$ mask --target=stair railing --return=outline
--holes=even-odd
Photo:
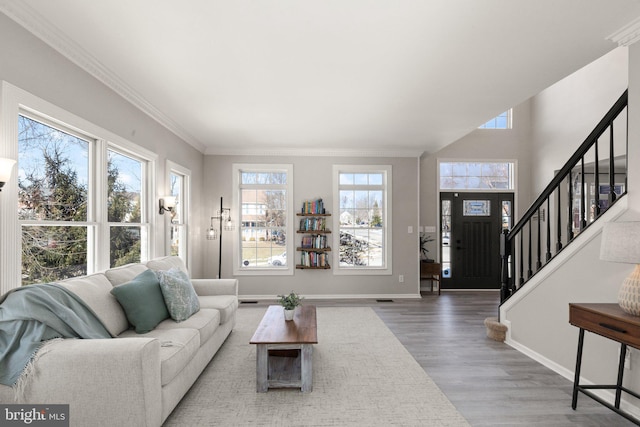
[[[627,124],[626,112],[628,103],[628,92],[625,91],[594,129],[511,230],[505,230],[501,236],[500,252],[501,260],[501,303],[505,302],[578,235],[619,199],[626,192],[627,182],[627,147],[628,143]],[[619,128],[618,117],[623,121],[624,148],[615,143],[614,121]]]

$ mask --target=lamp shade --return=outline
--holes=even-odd
[[[164,201],[164,205],[165,209],[169,210],[173,209],[176,205],[176,197],[171,195],[167,195],[162,197]]]
[[[634,316],[640,316],[640,222],[612,222],[605,224],[602,234],[600,258],[605,261],[636,264],[636,266],[632,273],[623,281],[618,293],[618,303],[622,310]]]
[[[600,259],[606,261],[623,263],[640,264],[640,222],[609,222],[603,227],[600,252]]]
[[[8,181],[11,176],[13,166],[16,162],[16,160],[7,158],[0,158],[0,182],[4,183]]]

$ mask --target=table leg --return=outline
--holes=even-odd
[[[620,403],[621,397],[624,368],[625,361],[627,348],[626,344],[621,343],[620,354],[618,370],[617,385],[615,399],[615,408],[620,409]]]
[[[573,390],[572,403],[572,409],[576,409],[577,405],[578,391],[580,377],[581,363],[583,347],[584,337],[584,329],[580,327],[579,332],[579,336],[577,354],[575,373]]]
[[[256,348],[256,374],[257,392],[268,392],[268,350],[267,345],[262,344],[258,344]]]
[[[303,344],[301,347],[301,392],[311,392],[313,387],[312,382],[312,367],[313,345],[309,344]]]

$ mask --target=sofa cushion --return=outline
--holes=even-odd
[[[117,286],[132,280],[141,273],[147,269],[146,265],[140,264],[128,264],[123,266],[110,269],[105,271],[105,274],[113,286]]]
[[[166,271],[156,271],[163,297],[171,318],[178,322],[184,321],[200,309],[198,298],[188,276],[181,270],[177,268],[172,268]]]
[[[178,323],[172,319],[163,320],[155,329],[165,329],[188,328],[197,330],[200,335],[200,341],[201,345],[207,342],[213,335],[220,324],[220,311],[212,309],[202,309],[186,320]]]
[[[220,324],[223,324],[232,319],[238,307],[238,298],[234,295],[216,295],[214,296],[199,296],[200,306],[201,309],[208,308],[217,309],[220,313]]]
[[[151,269],[157,271],[165,271],[174,268],[180,269],[182,271],[189,277],[189,273],[183,261],[180,257],[176,256],[167,256],[149,260],[146,264],[146,266]]]
[[[101,320],[105,327],[112,336],[117,336],[129,327],[125,313],[115,297],[110,292],[112,288],[111,284],[104,274],[98,273],[92,275],[68,279],[58,282],[62,286],[74,293],[86,304],[93,310],[97,317]]]
[[[173,380],[194,357],[200,347],[200,342],[199,333],[195,329],[187,328],[161,329],[157,328],[147,333],[140,335],[131,330],[123,332],[119,338],[138,337],[149,337],[158,339],[160,342],[161,381],[162,387]]]
[[[116,296],[117,300],[123,308],[130,324],[134,326],[136,332],[140,334],[148,332],[154,328],[163,320],[169,317],[169,315],[158,280],[154,272],[150,270],[145,270],[131,281],[112,288],[111,293]]]

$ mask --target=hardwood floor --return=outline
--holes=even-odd
[[[555,373],[505,344],[488,339],[483,322],[486,317],[496,316],[499,297],[496,292],[444,292],[440,295],[427,293],[419,300],[396,300],[392,302],[378,302],[374,300],[305,300],[305,303],[321,306],[371,306],[391,330],[472,426],[581,426],[592,427],[633,426],[627,420],[583,395],[579,395],[577,411],[571,409],[572,382]],[[275,302],[259,302],[258,305],[269,305]],[[255,304],[242,304],[241,306],[255,306]]]

